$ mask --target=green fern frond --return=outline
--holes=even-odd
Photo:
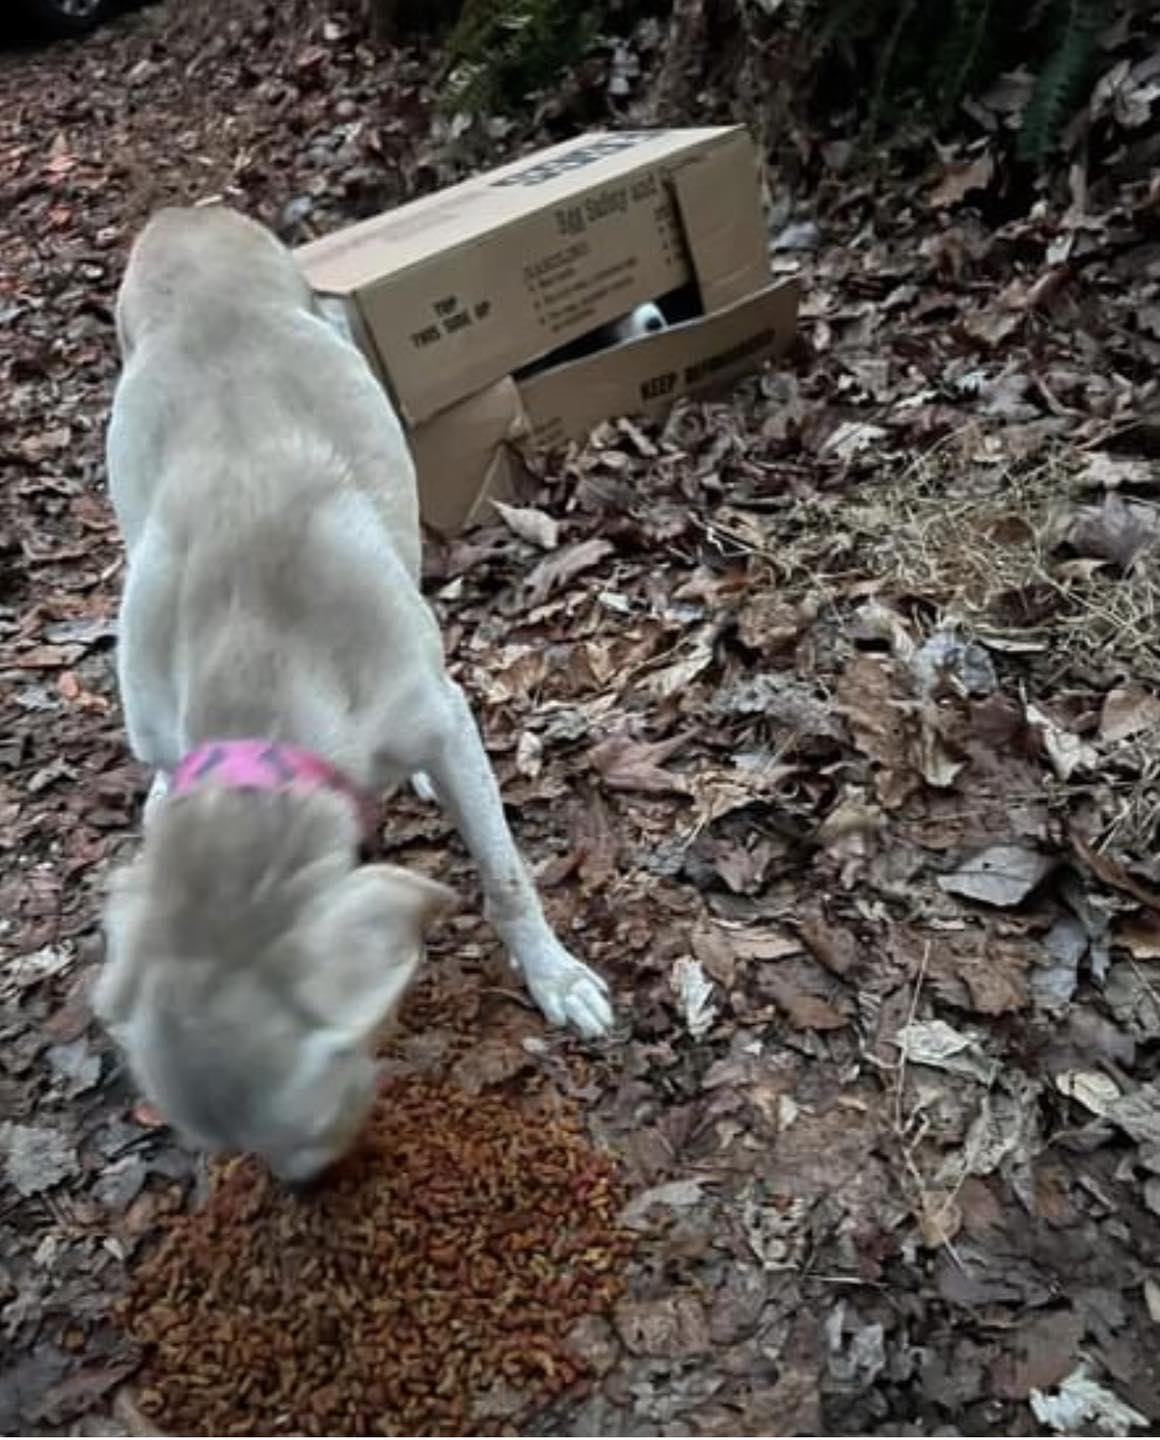
[[[938,79],[933,94],[938,97],[937,114],[940,124],[947,120],[967,92],[985,54],[987,37],[992,20],[992,0],[955,0],[953,21],[939,50],[935,68]]]
[[[1109,19],[1109,0],[1062,0],[1058,37],[1051,52],[1037,74],[1031,97],[1024,113],[1018,137],[1017,152],[1021,159],[1037,164],[1042,162],[1059,137],[1066,120],[1068,107],[1073,103],[1089,74],[1096,51],[1099,34]]]
[[[587,7],[559,4],[556,0],[467,0],[444,43],[449,64],[443,106],[454,113],[476,112],[488,108],[505,109],[522,102],[528,92],[546,87],[589,46],[598,28],[595,10],[603,14],[608,5]]]
[[[805,6],[799,24],[811,32],[806,40],[806,59],[810,68],[824,62],[835,47],[842,43],[849,44],[880,29],[892,6],[892,0],[812,0],[811,4]]]
[[[789,55],[799,104],[820,97],[861,113],[867,139],[905,112],[916,109],[939,127],[948,121],[963,98],[1007,70],[1026,65],[1036,77],[1018,141],[1020,158],[1040,163],[1057,140],[1088,77],[1101,31],[1119,0],[881,0],[786,0],[771,10],[761,26]],[[524,104],[530,93],[544,90],[590,49],[598,34],[626,35],[642,16],[664,13],[657,0],[463,0],[443,44],[447,62],[443,107],[455,113],[511,110]],[[736,16],[748,0],[720,0],[717,19],[727,26],[731,14],[745,37],[753,24]]]
[[[917,5],[917,0],[897,0],[897,10],[886,36],[879,58],[867,116],[867,131],[872,138],[877,134],[884,102],[903,37]]]

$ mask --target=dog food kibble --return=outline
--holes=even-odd
[[[620,1203],[612,1159],[591,1148],[574,1117],[541,1106],[528,1111],[498,1093],[472,1096],[447,1083],[408,1077],[386,1089],[361,1146],[312,1191],[288,1191],[249,1158],[217,1164],[205,1208],[176,1220],[161,1245],[140,1265],[120,1315],[146,1354],[136,1393],[137,1408],[163,1433],[191,1435],[434,1435],[518,1433],[520,1420],[583,1376],[583,1359],[567,1347],[567,1332],[580,1317],[607,1309],[621,1292],[620,1274],[631,1242],[614,1220]]]

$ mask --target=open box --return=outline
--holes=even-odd
[[[590,133],[305,245],[296,255],[314,291],[340,307],[352,334],[393,399],[407,429],[418,470],[423,519],[443,534],[453,534],[489,513],[489,500],[512,498],[520,446],[581,438],[599,421],[621,414],[664,412],[677,398],[722,387],[785,349],[793,335],[797,306],[795,282],[771,283],[754,148],[743,127]],[[656,333],[576,355],[588,338],[646,301],[658,301],[669,325]]]

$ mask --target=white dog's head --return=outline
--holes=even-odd
[[[123,355],[127,358],[152,325],[169,325],[182,318],[188,335],[191,321],[218,306],[235,311],[247,305],[273,302],[307,310],[316,308],[311,291],[288,250],[261,224],[222,205],[198,207],[167,207],[156,211],[135,241],[116,304],[117,331]]]
[[[357,866],[358,824],[347,801],[331,792],[257,792],[209,786],[163,803],[149,824],[140,860],[115,877],[106,913],[109,954],[94,993],[94,1008],[123,1048],[143,1093],[188,1140],[210,1150],[258,1153],[282,1179],[303,1183],[321,1172],[350,1146],[375,1096],[375,1035],[395,1010],[422,957],[426,928],[454,898],[445,886],[389,865]]]

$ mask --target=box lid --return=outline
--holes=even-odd
[[[705,147],[745,132],[742,126],[587,133],[305,244],[295,252],[316,290],[344,296],[502,227],[511,221],[551,205],[581,186],[599,185],[651,163]]]

